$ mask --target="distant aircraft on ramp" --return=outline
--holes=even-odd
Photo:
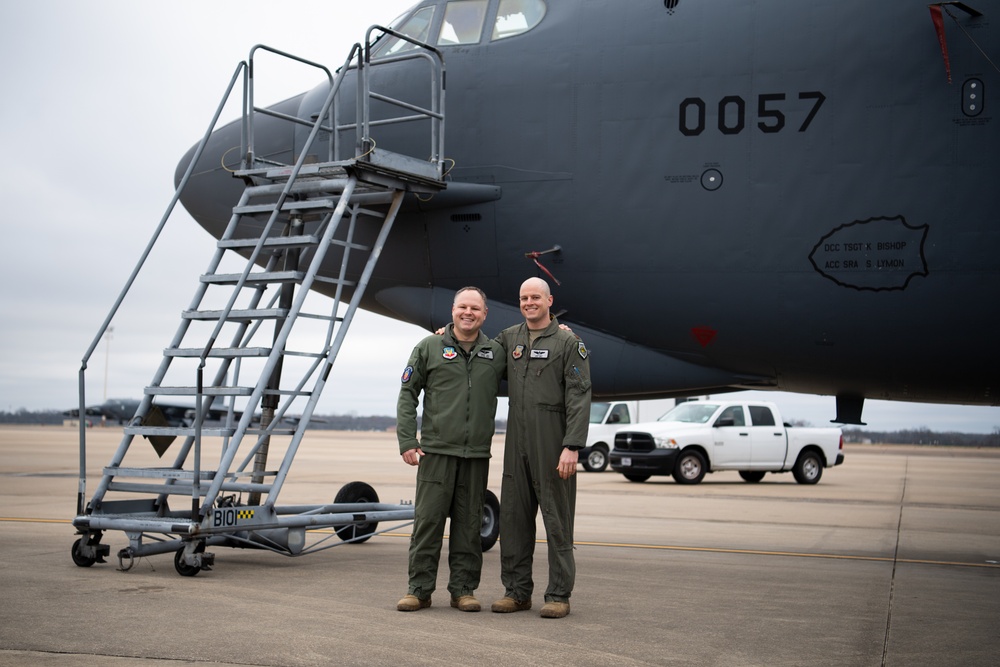
[[[101,404],[86,407],[85,412],[86,416],[103,418],[107,423],[123,425],[133,418],[141,402],[137,399],[109,399]],[[194,406],[173,405],[158,405],[160,411],[169,424],[174,425],[188,424],[192,421],[191,416],[194,410]],[[62,412],[64,416],[75,418],[79,416],[79,408],[74,408]],[[222,418],[217,414],[215,419]],[[221,410],[220,415],[225,413]]]

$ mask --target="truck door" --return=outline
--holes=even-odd
[[[607,423],[619,425],[623,425],[631,423],[628,405],[624,403],[613,404],[613,406],[609,414]]]
[[[750,466],[752,442],[745,415],[743,405],[733,405],[724,409],[715,420],[712,431],[713,437],[712,466],[716,469],[740,469]]]
[[[748,406],[751,418],[751,425],[750,429],[752,446],[751,465],[754,469],[763,469],[780,470],[783,466],[787,447],[785,430],[782,424],[777,424],[771,409],[766,406],[752,406]]]

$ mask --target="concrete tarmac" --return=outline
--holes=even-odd
[[[486,553],[479,596],[484,612],[463,613],[448,606],[446,543],[432,608],[408,614],[394,610],[406,589],[408,525],[358,545],[348,544],[295,559],[263,551],[214,548],[216,567],[190,578],[177,575],[170,554],[138,559],[128,572],[118,571],[117,551],[128,544],[123,533],[109,532],[110,562],[81,569],[71,559],[79,460],[76,428],[0,426],[0,665],[176,667],[180,665],[522,665],[915,666],[1000,665],[1000,451],[882,446],[847,446],[845,465],[826,470],[817,486],[797,485],[790,474],[768,475],[758,484],[744,483],[735,472],[709,475],[700,486],[680,486],[667,477],[632,484],[616,473],[579,473],[576,534],[578,575],[569,617],[543,620],[538,614],[546,582],[546,544],[536,548],[534,608],[526,612],[493,615],[487,608],[501,593],[498,546]],[[385,503],[412,499],[415,470],[401,462],[392,433],[309,432],[281,497],[281,504],[330,502],[342,485],[357,479],[371,484]],[[88,430],[88,495],[121,438],[120,428]],[[495,439],[490,486],[499,495],[503,437]],[[139,442],[125,463],[154,466],[158,460]]]

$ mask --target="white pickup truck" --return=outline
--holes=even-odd
[[[812,485],[819,481],[824,468],[839,465],[844,461],[842,431],[838,428],[804,428],[784,426],[777,406],[767,402],[721,401],[683,402],[654,422],[640,423],[618,429],[609,458],[612,470],[622,473],[629,481],[642,482],[654,475],[671,475],[680,484],[698,484],[706,473],[724,470],[736,470],[746,482],[758,482],[769,472],[792,472],[797,482]]]
[[[674,399],[653,399],[638,401],[634,400],[622,401],[595,401],[591,403],[590,421],[586,446],[580,450],[578,461],[587,472],[603,472],[608,464],[608,457],[614,442],[614,434],[621,428],[642,420],[655,419],[674,406]]]

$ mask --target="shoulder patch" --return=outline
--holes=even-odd
[[[412,366],[407,366],[404,370],[401,377],[401,382],[404,384],[408,383],[412,376],[414,370]]]
[[[578,340],[577,347],[578,345],[578,352],[582,359],[586,359],[588,357],[589,353],[584,344],[582,340]]]

